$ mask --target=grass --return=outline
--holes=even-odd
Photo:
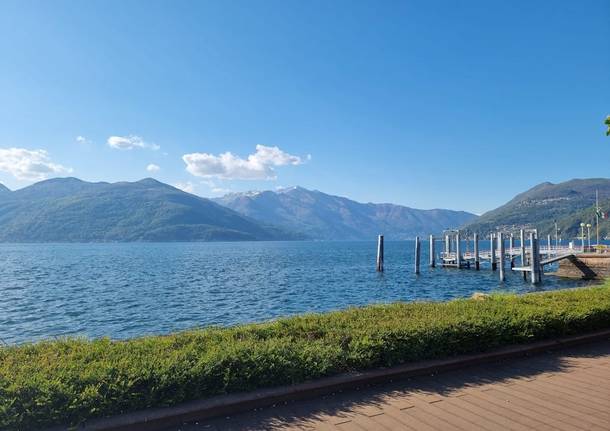
[[[284,385],[349,371],[391,366],[407,362],[484,351],[501,346],[590,331],[610,327],[610,282],[603,286],[523,295],[495,295],[437,303],[400,303],[370,306],[323,314],[311,314],[282,319],[268,323],[193,330],[165,336],[144,337],[125,341],[74,339],[57,340],[0,349],[0,429],[35,429],[56,424],[77,424],[89,418],[104,416],[155,406],[168,406],[188,400],[276,385]]]

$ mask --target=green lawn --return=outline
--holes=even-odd
[[[455,300],[443,303],[400,303],[370,306],[323,314],[311,314],[277,320],[268,323],[193,330],[170,335],[139,338],[126,341],[68,339],[0,349],[0,429],[34,429],[55,424],[77,423],[86,419],[156,406],[168,406],[188,400],[269,386],[290,384],[348,371],[390,366],[413,361],[484,351],[501,346],[590,331],[610,327],[610,282],[603,286],[523,295],[494,295],[480,299]]]

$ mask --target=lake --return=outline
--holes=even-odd
[[[0,339],[8,345],[66,335],[103,336],[119,339],[150,334],[160,334],[200,326],[260,321],[305,312],[318,312],[380,302],[446,299],[469,296],[474,292],[509,291],[519,293],[579,286],[587,283],[546,276],[540,286],[534,287],[523,281],[520,274],[507,271],[507,280],[500,284],[497,273],[484,266],[482,271],[428,268],[427,242],[422,243],[422,272],[418,277],[413,270],[414,241],[385,242],[385,273],[375,273],[376,241],[364,242],[251,242],[229,243],[128,243],[106,244],[0,244]]]

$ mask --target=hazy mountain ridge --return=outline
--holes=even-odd
[[[300,187],[294,187],[277,191],[234,193],[213,200],[251,218],[300,232],[313,239],[332,240],[357,240],[374,238],[378,234],[383,233],[390,239],[403,239],[437,233],[448,227],[457,227],[477,217],[469,212],[440,209],[422,210],[391,204],[360,203],[344,197],[329,195],[316,190],[310,190]]]
[[[192,241],[297,239],[301,237],[274,227],[266,226],[206,199],[182,191],[150,178],[135,182],[92,183],[73,178],[57,178],[37,183],[16,191],[0,191],[0,242],[94,242],[117,241]]]
[[[593,224],[595,216],[595,191],[599,190],[600,206],[608,212],[610,201],[610,179],[598,178],[591,179],[576,179],[556,184],[545,182],[517,195],[507,203],[482,215],[479,219],[464,226],[469,230],[476,232],[485,233],[500,228],[536,227],[543,234],[554,233],[554,221],[556,221],[560,230],[567,236],[574,236],[578,234],[581,222]],[[607,220],[600,220],[600,230],[604,235],[610,232],[610,226]]]

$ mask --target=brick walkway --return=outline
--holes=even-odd
[[[227,418],[218,418],[180,427],[185,431],[224,430],[418,430],[426,431],[439,430],[610,430],[610,340],[526,358],[480,366],[429,376],[424,376],[335,394],[309,401],[299,401],[237,415]]]

